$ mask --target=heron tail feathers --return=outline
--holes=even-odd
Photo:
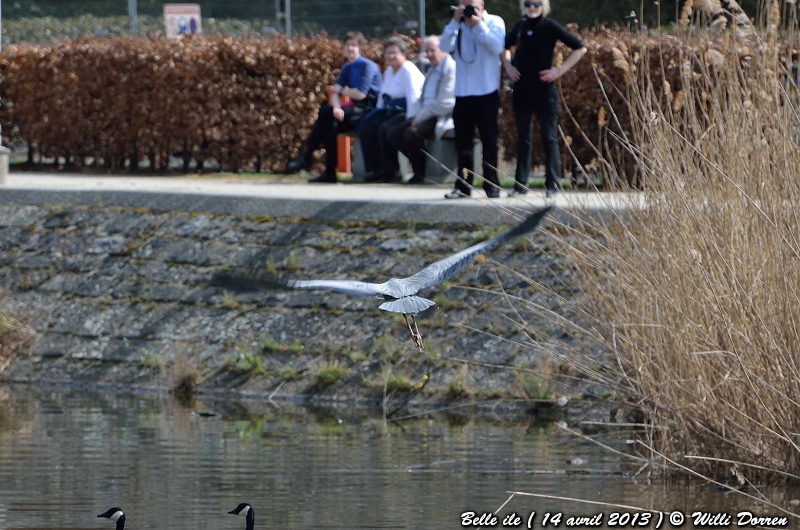
[[[385,302],[378,307],[381,309],[387,311],[415,315],[436,304],[432,301],[418,296],[408,296],[401,298]]]

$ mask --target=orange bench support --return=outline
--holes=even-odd
[[[341,134],[337,138],[337,161],[338,159],[336,170],[341,173],[348,174],[352,174],[351,153],[351,137]],[[332,104],[333,86],[329,86],[327,92],[328,99],[328,104]],[[340,96],[341,103],[349,102],[349,98],[346,96]]]

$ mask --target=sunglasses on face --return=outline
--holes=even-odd
[[[524,4],[525,7],[533,7],[537,8],[542,7],[543,4],[541,2],[531,1],[525,1]]]

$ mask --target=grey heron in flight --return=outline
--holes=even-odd
[[[416,294],[423,289],[435,286],[454,276],[478,256],[487,253],[502,243],[531,231],[539,224],[551,207],[546,207],[530,215],[525,221],[501,234],[433,263],[414,275],[406,278],[393,278],[383,283],[373,283],[351,280],[306,280],[244,277],[226,273],[216,273],[212,279],[212,284],[238,291],[249,291],[282,288],[329,290],[357,296],[373,296],[384,300],[379,309],[403,314],[406,323],[411,333],[414,344],[421,352],[423,348],[422,338],[416,323],[416,315],[434,305],[436,303]]]

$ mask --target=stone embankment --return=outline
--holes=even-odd
[[[192,388],[202,392],[314,400],[400,404],[412,393],[411,406],[443,407],[477,402],[520,410],[560,397],[579,398],[589,386],[566,388],[532,372],[544,373],[557,381],[562,372],[580,376],[546,352],[563,351],[563,333],[535,307],[557,308],[554,295],[573,296],[572,277],[552,251],[554,222],[530,236],[499,249],[438,289],[423,293],[438,303],[418,320],[428,350],[422,354],[414,348],[402,317],[378,310],[379,300],[315,291],[281,291],[241,294],[228,293],[207,284],[214,271],[269,273],[305,278],[353,278],[376,281],[413,274],[427,264],[498,233],[506,216],[490,209],[473,214],[472,222],[358,219],[347,206],[320,209],[328,214],[288,217],[277,201],[226,214],[220,202],[204,200],[204,211],[171,210],[156,196],[114,201],[99,196],[93,204],[70,197],[69,204],[58,205],[46,194],[7,194],[0,202],[0,283],[4,311],[19,316],[39,334],[35,345],[12,362],[0,377],[3,381],[74,384],[116,388]],[[433,205],[411,215],[431,219],[448,215],[445,207]]]

